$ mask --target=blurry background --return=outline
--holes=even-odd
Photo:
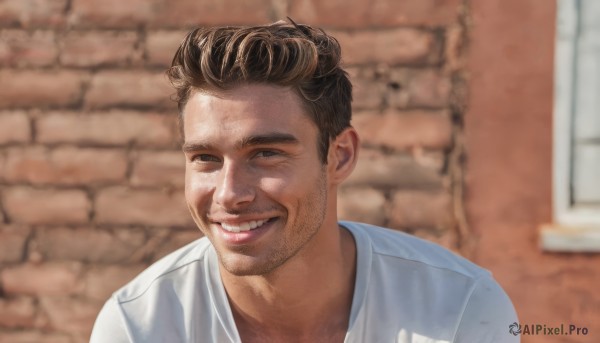
[[[563,1],[559,7],[553,0],[331,0],[0,0],[0,342],[86,343],[96,314],[110,294],[155,260],[199,236],[182,198],[184,160],[177,141],[176,109],[164,71],[184,34],[194,25],[263,24],[286,18],[326,29],[341,42],[345,64],[355,86],[353,123],[361,135],[363,147],[357,169],[339,192],[340,217],[386,226],[435,241],[491,270],[513,300],[522,324],[575,325],[588,328],[588,336],[523,336],[523,342],[600,342],[600,257],[590,252],[600,250],[600,48],[600,10],[593,0]]]

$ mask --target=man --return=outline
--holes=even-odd
[[[190,213],[205,237],[163,258],[109,298],[95,324],[91,342],[515,342],[519,340],[508,332],[509,325],[517,321],[511,301],[486,271],[440,247],[402,233],[363,224],[337,221],[336,188],[354,170],[360,139],[351,124],[351,85],[340,65],[340,47],[335,39],[308,26],[280,22],[266,26],[202,28],[191,31],[178,49],[168,74],[176,89],[182,125],[186,163],[185,194]]]

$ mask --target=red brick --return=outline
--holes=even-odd
[[[42,265],[27,264],[3,269],[0,275],[4,290],[6,294],[40,295],[65,295],[74,294],[82,290],[82,284],[80,278],[82,268],[80,264],[74,263],[47,263]]]
[[[437,169],[428,166],[420,165],[416,160],[409,156],[404,154],[386,155],[376,151],[370,150],[362,150],[359,155],[359,159],[355,169],[348,179],[344,182],[343,186],[351,186],[356,185],[371,186],[386,189],[392,187],[397,187],[417,189],[439,189],[443,186],[442,177]]]
[[[26,142],[31,139],[31,131],[29,118],[25,112],[21,111],[17,111],[11,112],[5,111],[0,113],[0,144]]]
[[[63,147],[53,149],[38,146],[22,148],[20,147],[8,149],[5,166],[4,179],[10,182],[25,182],[35,184],[87,185],[91,183],[100,183],[115,182],[125,178],[127,167],[127,157],[124,151],[113,149],[89,148]]]
[[[435,230],[420,229],[412,233],[414,235],[418,237],[438,244],[445,247],[450,250],[454,251],[455,253],[459,254],[461,253],[457,250],[458,244],[458,239],[456,233],[456,231],[452,230],[437,231]]]
[[[364,188],[342,188],[338,194],[338,217],[342,220],[349,220],[367,223],[375,225],[384,225],[386,221],[385,214],[385,210],[384,206],[386,201],[382,192],[371,188],[366,187]]]
[[[169,108],[175,110],[176,106],[175,102],[170,100],[170,95],[175,92],[170,85],[164,73],[156,73],[137,71],[107,71],[96,74],[92,79],[90,88],[85,97],[85,103],[88,107],[97,108],[101,108],[117,106],[131,106],[156,107]]]
[[[343,1],[337,0],[329,1],[307,0],[291,0],[289,9],[290,17],[294,19],[297,23],[307,23],[318,26],[328,26],[350,28],[358,27],[362,28],[368,25],[369,18],[368,17],[372,6],[369,1],[359,0],[353,0]]]
[[[69,23],[76,27],[120,28],[136,28],[152,20],[156,14],[156,0],[131,0],[127,1],[115,0],[72,0],[71,9],[71,14],[69,18]]]
[[[80,99],[82,83],[84,76],[80,73],[69,71],[26,71],[0,70],[0,84],[7,85],[8,83],[11,87],[0,87],[0,107],[27,107],[50,106],[68,106],[76,104]]]
[[[448,106],[451,84],[449,79],[438,72],[430,69],[421,70],[413,69],[397,69],[391,71],[389,77],[389,84],[387,98],[389,105],[402,108],[413,107],[439,108]]]
[[[0,2],[0,26],[14,26],[18,25],[24,27],[54,27],[63,26],[65,22],[64,14],[68,0],[4,0]]]
[[[51,260],[69,260],[98,263],[107,263],[128,262],[135,253],[145,242],[145,235],[141,230],[120,229],[114,232],[87,227],[75,228],[51,228],[39,229],[35,237],[35,243],[32,244],[34,253],[39,253],[43,258]],[[69,249],[64,248],[69,245]]]
[[[398,229],[412,229],[427,228],[439,230],[445,230],[450,229],[453,223],[452,200],[450,194],[444,191],[433,193],[418,191],[401,190],[394,193],[392,197],[392,202],[387,214],[390,220],[390,227]]]
[[[444,151],[440,150],[426,150],[417,148],[411,150],[411,156],[416,162],[418,164],[429,169],[433,169],[439,173],[443,172],[446,165],[446,156]]]
[[[0,228],[0,263],[12,263],[21,261],[24,257],[25,253],[25,246],[30,230],[24,226],[16,225],[5,225]]]
[[[150,230],[146,230],[147,234],[147,239],[145,243],[141,248],[137,250],[132,258],[133,261],[153,261],[156,254],[160,247],[162,247],[172,234],[176,232],[181,231],[173,227],[154,227]]]
[[[352,106],[354,110],[359,109],[375,109],[383,106],[386,89],[386,82],[378,72],[371,68],[347,68],[353,87],[353,99]]]
[[[28,297],[4,298],[0,296],[0,327],[6,328],[32,327],[35,325],[36,313],[36,307],[33,299]]]
[[[372,10],[370,14],[370,24],[377,25],[393,26],[400,25],[416,25],[439,26],[445,26],[458,21],[458,17],[462,8],[463,0],[424,0],[406,1],[384,0],[376,0],[372,6]]]
[[[90,209],[90,203],[85,193],[79,190],[64,190],[34,189],[26,187],[12,187],[3,189],[3,204],[9,218],[14,222],[32,224],[52,224],[75,223],[82,223],[87,221]]]
[[[248,0],[244,1],[232,0],[206,0],[202,1],[192,0],[169,1],[167,0],[155,0],[157,3],[154,20],[149,23],[152,27],[171,27],[175,28],[188,27],[200,25],[236,25],[263,24],[274,21],[271,15],[277,10],[272,8],[272,0]]]
[[[62,51],[60,61],[64,66],[81,67],[118,66],[126,66],[140,64],[142,57],[142,51],[137,48],[138,37],[136,32],[129,31],[121,32],[116,31],[110,32],[84,32],[72,31],[64,37],[61,45]]]
[[[372,1],[358,0],[349,0],[345,1],[339,0],[328,1],[308,0],[292,0],[290,7],[290,16],[298,22],[306,22],[313,25],[351,28],[374,27],[406,26],[413,25],[444,26],[457,20],[461,2],[460,0],[446,0],[442,1],[434,0],[401,1],[389,0],[376,0]]]
[[[446,29],[445,34],[445,41],[444,50],[445,61],[444,70],[448,73],[456,71],[461,69],[464,67],[465,61],[464,62],[465,54],[463,53],[464,47],[464,33],[462,27],[458,25],[454,25]]]
[[[133,159],[133,170],[130,182],[134,185],[147,185],[151,186],[164,185],[170,185],[179,187],[183,187],[184,183],[185,169],[185,159],[182,151],[140,151]]]
[[[177,114],[163,115],[151,112],[143,112],[114,110],[109,112],[97,112],[84,115],[78,115],[74,113],[51,112],[36,120],[37,140],[44,143],[67,143],[111,145],[126,145],[131,144],[147,146],[172,146],[177,142],[178,133]]]
[[[157,260],[182,247],[202,237],[202,233],[195,226],[193,229],[176,232],[171,231],[162,241],[158,248],[152,252],[152,259]]]
[[[430,32],[409,28],[399,28],[396,29],[372,31],[332,32],[331,34],[337,38],[342,48],[342,52],[343,60],[346,65],[376,63],[385,63],[389,65],[406,64],[417,64],[421,65],[435,63],[439,59],[436,47],[434,35]]]
[[[30,331],[16,331],[12,332],[8,331],[0,331],[0,342],[5,343],[74,343],[69,336],[65,334],[44,332]]]
[[[148,61],[149,64],[155,66],[167,67],[171,65],[172,58],[183,39],[187,33],[186,31],[153,31],[148,33],[146,40],[146,45]]]
[[[363,114],[355,116],[353,120],[353,125],[358,131],[364,145],[369,146],[380,146],[400,150],[406,150],[415,147],[422,147],[434,149],[446,149],[451,145],[452,139],[452,124],[448,114],[443,112],[413,111],[407,112],[387,112],[383,114]]]
[[[85,288],[84,293],[86,297],[99,301],[106,301],[110,296],[114,292],[124,285],[145,269],[148,266],[144,264],[135,264],[137,265],[125,266],[114,265],[104,266],[94,266],[88,269],[84,278]]]
[[[165,225],[184,226],[189,226],[193,225],[191,218],[186,205],[183,192],[180,191],[172,192],[165,190],[138,190],[121,187],[113,187],[102,190],[98,193],[95,203],[96,215],[96,219],[99,223],[108,224],[130,224],[153,225],[161,226]]]
[[[83,335],[89,338],[95,320],[102,306],[102,302],[89,301],[77,298],[59,297],[44,297],[40,299],[40,306],[49,318],[50,326],[53,330],[69,333]]]
[[[130,1],[108,0],[73,0],[72,14],[69,19],[70,23],[78,27],[127,28],[134,28],[143,25],[149,25],[153,27],[183,27],[197,25],[236,24],[261,24],[272,21],[271,15],[272,9],[270,0],[253,0],[241,2],[234,0],[209,0],[205,1],[181,0],[176,2],[164,0],[136,0]]]
[[[33,66],[34,67],[40,67],[52,65],[55,61],[58,55],[58,50],[55,44],[55,39],[54,32],[50,31],[39,31],[29,32],[21,30],[2,30],[0,33],[0,66],[25,67]]]

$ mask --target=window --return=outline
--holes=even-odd
[[[542,247],[547,250],[556,251],[600,251],[600,19],[600,0],[558,0],[555,64],[554,119],[554,183],[553,188],[554,224],[542,230]]]

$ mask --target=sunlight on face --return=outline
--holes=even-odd
[[[231,90],[215,94],[197,93],[192,95],[184,110],[184,152],[186,156],[186,200],[192,216],[200,229],[211,241],[225,270],[234,275],[261,275],[271,272],[301,251],[320,229],[327,211],[327,179],[324,165],[320,162],[317,147],[318,129],[303,109],[297,95],[287,88],[257,84],[237,87]]]

